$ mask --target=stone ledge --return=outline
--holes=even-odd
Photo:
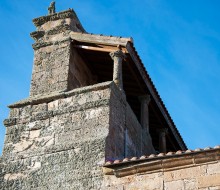
[[[87,103],[84,104],[79,107],[78,105],[76,106],[72,106],[65,108],[61,110],[49,111],[41,112],[35,115],[36,116],[31,116],[28,118],[24,118],[18,119],[20,118],[14,118],[6,119],[4,120],[4,124],[7,128],[8,127],[18,124],[25,124],[27,123],[36,121],[41,120],[45,120],[51,117],[58,116],[56,115],[61,115],[67,113],[71,113],[76,111],[80,111],[92,108],[101,106],[105,106],[109,104],[109,99],[103,99],[99,100]]]
[[[110,87],[110,86],[114,85],[114,82],[112,81],[107,81],[109,82],[105,82],[93,85],[80,88],[75,89],[67,92],[55,92],[48,94],[44,94],[31,97],[28,98],[15,103],[8,106],[10,108],[18,108],[29,105],[36,105],[42,103],[46,103],[59,99],[69,97],[73,95],[79,94],[87,92],[94,91],[103,90]]]
[[[70,42],[71,40],[68,36],[66,39],[58,41],[43,42],[38,42],[33,44],[32,46],[34,50],[37,50],[43,47],[45,47],[55,45],[59,45],[66,42]]]

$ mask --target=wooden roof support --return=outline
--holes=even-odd
[[[119,43],[120,45],[125,47],[128,42],[129,42],[133,43],[133,39],[131,37],[127,38],[116,37],[110,36],[99,35],[84,33],[75,32],[71,32],[70,35],[71,39],[76,40],[80,42],[97,43],[107,45],[105,44],[112,45],[116,45],[116,47]]]
[[[142,86],[137,77],[133,69],[132,68],[131,64],[130,63],[129,61],[127,65],[129,69],[129,70],[131,73],[133,77],[137,83],[137,85],[138,85],[140,89],[144,96],[144,94],[147,94],[147,91],[146,93]]]
[[[117,51],[118,49],[117,47],[111,46],[97,45],[97,43],[95,48],[95,46],[81,45],[74,45],[75,48],[79,48],[93,51],[106,52],[111,53],[109,52]],[[122,52],[124,53],[127,53],[126,48],[122,48]]]

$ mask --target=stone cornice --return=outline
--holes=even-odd
[[[78,111],[90,109],[96,107],[96,108],[100,106],[105,106],[109,105],[109,100],[107,99],[102,99],[100,100],[99,100],[83,104],[79,107],[78,105],[67,107],[69,108],[64,108],[61,110],[50,111],[40,112],[37,114],[28,118],[22,119],[24,118],[15,118],[5,119],[4,122],[5,127],[8,127],[20,124],[24,125],[25,124],[32,122],[41,120],[45,120],[47,119],[55,116]]]
[[[40,48],[48,46],[61,44],[66,42],[70,42],[72,40],[68,37],[66,38],[62,39],[64,40],[56,41],[42,42],[37,42],[32,45],[33,49],[36,50],[40,49]]]
[[[58,99],[69,97],[76,94],[79,94],[91,91],[96,91],[108,88],[115,82],[111,81],[107,81],[109,82],[105,82],[93,85],[80,88],[75,89],[70,91],[64,92],[66,91],[61,92],[57,92],[46,94],[34,96],[20,101],[8,106],[10,108],[18,108],[29,105],[36,105],[41,103],[48,102]]]
[[[44,16],[37,18],[33,19],[33,22],[36,27],[38,27],[44,24],[49,21],[53,21],[61,19],[70,18],[76,18],[78,19],[74,11],[72,10],[74,9],[71,9],[64,11],[50,15],[46,16]]]
[[[117,177],[122,177],[130,175],[132,175],[140,173],[153,173],[162,171],[173,170],[182,168],[191,167],[199,165],[208,163],[217,162],[220,160],[220,148],[218,145],[216,148],[212,149],[198,151],[192,152],[187,153],[187,152],[179,154],[169,155],[154,157],[153,158],[141,159],[129,162],[124,162],[119,164],[111,165],[107,165],[103,167],[103,170],[104,174],[109,175],[114,175]]]
[[[34,32],[33,32],[29,35],[35,40],[37,40],[45,35],[45,32],[43,31],[36,31]]]

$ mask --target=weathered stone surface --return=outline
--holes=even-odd
[[[220,168],[219,170],[220,166],[220,162],[216,163],[210,164],[207,166],[207,173],[210,175],[216,174],[220,174]]]
[[[201,176],[205,175],[206,174],[206,170],[207,166],[200,166],[194,167],[190,166],[192,167],[181,169],[175,170],[173,171],[169,171],[165,172],[165,178],[164,180],[168,182],[170,181],[177,180],[190,179],[194,178],[199,174]]]
[[[79,32],[85,32],[85,31],[82,26],[79,20],[78,19],[77,15],[75,13],[72,9],[68,9],[70,10],[65,11],[50,15],[37,18],[33,19],[33,22],[38,29],[39,31],[42,27],[45,31],[45,25],[48,25],[55,21],[62,21],[68,19],[73,23],[72,27],[72,31]],[[47,28],[51,29],[52,26],[51,25]]]
[[[198,180],[198,186],[199,188],[212,187],[220,186],[220,174],[213,174],[215,175],[203,176],[199,177]]]
[[[180,190],[184,190],[185,189],[184,186],[184,181],[182,180],[176,180],[178,181],[173,181],[165,183],[165,190],[173,190],[171,189]]]
[[[71,46],[71,42],[69,33],[72,31],[77,32],[85,32],[73,10],[68,10],[63,12],[51,14],[50,15],[34,19],[33,22],[37,27],[37,31],[31,33],[31,36],[37,41],[33,45],[34,51],[34,66],[32,75],[31,90],[30,95],[33,96],[40,95],[52,92],[61,91],[67,91],[76,88],[90,85],[94,84],[93,76],[82,59],[78,54]]]
[[[10,126],[6,136],[5,147],[3,154],[4,164],[1,173],[1,182],[0,189],[42,189],[46,188],[53,189],[66,188],[77,189],[83,189],[88,188],[99,189],[102,179],[103,174],[99,164],[104,162],[105,156],[105,139],[108,135],[109,127],[109,107],[105,105],[96,106],[96,102],[101,100],[110,98],[110,90],[107,88],[99,91],[90,91],[60,99],[47,103],[42,103],[31,106],[29,105],[19,108],[20,110],[18,117],[22,119],[28,115],[35,115],[35,121]],[[57,115],[52,114],[48,114],[48,107],[50,111],[66,110],[65,112]],[[79,109],[79,106],[92,103],[89,108]],[[78,109],[72,112],[72,106],[78,105]]]
[[[5,143],[3,154],[3,158],[8,160],[3,168],[1,189],[13,188],[24,189],[35,189],[46,188],[50,183],[50,188],[57,189],[64,187],[74,189],[86,189],[84,188],[100,189],[103,182],[103,175],[102,170],[99,165],[109,158],[113,160],[124,157],[125,149],[129,152],[133,152],[138,155],[139,153],[135,151],[141,145],[136,134],[141,134],[141,127],[134,114],[126,101],[124,94],[120,91],[114,83],[104,83],[80,90],[69,91],[65,96],[55,96],[48,103],[49,97],[42,99],[38,104],[36,100],[32,106],[31,104],[32,100],[30,99],[22,104],[19,104],[19,108],[13,108],[20,110],[11,116],[16,115],[16,122],[11,124],[8,128]],[[126,148],[125,127],[130,135],[132,146]],[[130,118],[129,122],[126,122],[126,118]]]

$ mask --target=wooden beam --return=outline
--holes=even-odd
[[[70,36],[72,40],[75,40],[80,42],[93,43],[105,44],[112,45],[120,45],[125,47],[126,46],[128,42],[133,43],[133,39],[131,38],[124,38],[109,36],[98,35],[92,34],[82,33],[76,32],[72,32],[71,30]]]
[[[118,49],[117,47],[110,46],[96,45],[96,48],[95,46],[81,45],[74,45],[75,48],[79,48],[93,51],[106,52],[110,52],[108,53],[115,51],[119,50]],[[126,48],[122,48],[123,53],[127,53],[126,50]]]
[[[131,73],[136,82],[140,89],[143,94],[147,94],[147,93],[142,86],[135,73],[133,68],[132,67],[130,62],[128,61],[127,65],[129,69],[129,70]]]

